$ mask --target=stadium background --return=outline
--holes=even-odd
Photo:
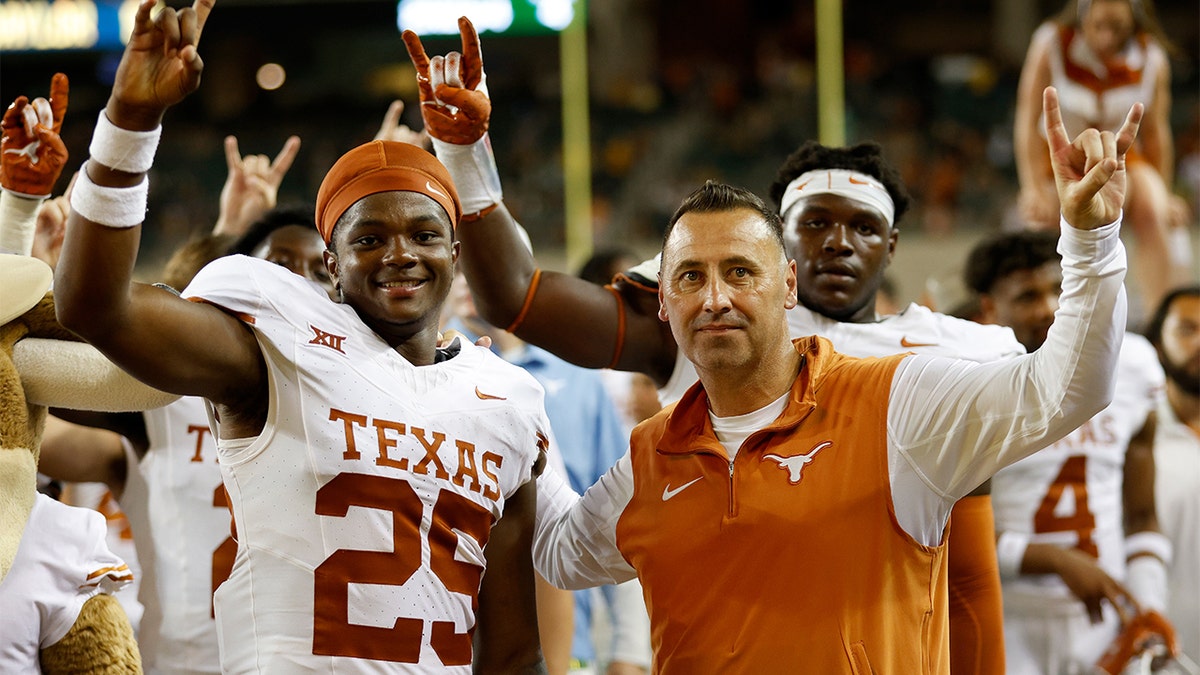
[[[708,177],[745,186],[764,196],[779,164],[801,141],[818,136],[813,3],[770,0],[593,0],[587,10],[594,246],[622,245],[646,256],[655,252],[664,223],[682,196]],[[932,0],[920,3],[850,0],[843,3],[846,139],[879,141],[917,199],[903,222],[899,253],[892,272],[902,302],[930,296],[943,310],[960,299],[959,266],[972,243],[989,232],[1016,225],[1012,117],[1021,62],[1033,28],[1062,5],[1056,0]],[[172,247],[212,226],[225,173],[222,137],[236,134],[243,153],[275,154],[290,133],[304,140],[298,159],[281,187],[280,202],[310,201],[324,172],[342,151],[373,136],[391,99],[406,101],[405,122],[420,127],[412,70],[398,33],[396,2],[373,0],[218,0],[200,46],[206,66],[201,89],[169,113],[151,184],[150,209],[138,274],[151,279]],[[528,230],[544,267],[573,268],[564,255],[560,40],[554,35],[483,35],[483,51],[494,108],[492,132],[507,203]],[[64,71],[71,79],[71,101],[63,134],[72,156],[58,191],[85,158],[95,116],[105,103],[119,49],[48,50],[13,49],[16,5],[47,0],[0,0],[0,97],[6,105],[19,94],[45,95],[53,72]],[[1159,0],[1158,17],[1179,51],[1172,61],[1173,123],[1177,166],[1176,187],[1200,214],[1200,4],[1192,0]],[[271,92],[258,87],[255,73],[265,63],[279,63],[287,72],[284,84]],[[457,48],[457,39],[427,38],[430,54]]]

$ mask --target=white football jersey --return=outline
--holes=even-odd
[[[992,497],[997,531],[1010,531],[1031,535],[1031,542],[1078,548],[1098,558],[1102,570],[1119,581],[1125,579],[1125,564],[1122,491],[1126,450],[1131,439],[1144,425],[1150,412],[1154,410],[1165,378],[1153,347],[1142,336],[1126,333],[1120,354],[1113,401],[1108,407],[1062,440],[998,472],[992,479]],[[1004,582],[1004,596],[1022,607],[1077,601],[1058,575],[1023,575]]]
[[[870,323],[841,322],[816,313],[800,304],[787,313],[790,336],[796,338],[815,334],[830,340],[837,352],[856,357],[879,357],[908,352],[962,359],[983,363],[1018,356],[1026,352],[1009,327],[985,325],[935,312],[914,303],[901,312]],[[668,383],[659,392],[660,402],[665,405],[675,402],[698,378],[694,367],[678,349],[675,369]]]
[[[457,355],[430,366],[415,367],[368,328],[350,306],[332,302],[320,287],[276,265],[238,255],[217,260],[200,272],[184,296],[207,301],[239,316],[254,329],[269,370],[269,406],[265,428],[259,437],[217,441],[221,467],[233,510],[238,550],[232,573],[215,595],[222,668],[226,672],[469,672],[479,583],[486,564],[483,547],[508,498],[527,481],[550,429],[542,406],[542,389],[531,376],[485,349],[457,342]]]
[[[111,552],[106,543],[106,526],[103,516],[91,509],[68,506],[42,494],[37,494],[11,569],[0,584],[0,673],[40,673],[39,651],[55,644],[65,636],[74,624],[85,602],[98,593],[111,593],[132,582],[132,573],[122,560]]]
[[[121,501],[138,545],[143,573],[138,596],[144,608],[138,639],[145,671],[153,674],[220,673],[220,665],[212,601],[213,590],[229,575],[236,549],[230,530],[230,515],[204,401],[197,397],[183,397],[174,403],[143,413],[149,443],[147,452],[140,460],[127,448],[128,475]]]

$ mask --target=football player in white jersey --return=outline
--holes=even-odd
[[[327,246],[325,261],[340,301],[331,301],[323,288],[273,264],[241,256],[224,257],[202,270],[180,299],[167,291],[132,283],[131,275],[145,208],[146,182],[163,114],[198,86],[203,65],[197,45],[213,2],[204,0],[181,10],[164,8],[152,19],[153,1],[143,1],[76,188],[56,287],[60,320],[140,379],[179,393],[205,397],[215,408],[218,456],[235,523],[238,548],[230,578],[216,592],[215,605],[223,672],[247,672],[545,672],[538,645],[531,548],[536,489],[533,477],[549,429],[536,380],[482,348],[458,343],[443,351],[436,346],[439,313],[451,283],[458,251],[454,230],[463,214],[453,182],[437,159],[415,146],[379,140],[351,150],[330,169],[318,193],[316,221]]]
[[[566,274],[540,270],[504,206],[497,172],[485,134],[490,107],[485,90],[471,79],[481,79],[481,55],[463,53],[459,85],[441,84],[438,97],[452,94],[461,111],[450,117],[442,105],[423,94],[425,121],[435,147],[463,191],[463,199],[488,215],[462,226],[464,270],[482,317],[576,365],[641,372],[656,380],[661,403],[670,404],[698,379],[695,370],[679,350],[667,324],[658,318],[657,259],[645,263],[605,288]],[[884,161],[876,144],[831,149],[812,142],[799,148],[784,165],[771,195],[781,202],[787,254],[797,261],[800,305],[787,313],[792,337],[816,334],[830,338],[838,350],[857,356],[882,356],[908,351],[951,356],[983,362],[1020,355],[1024,351],[1010,331],[955,319],[912,305],[896,316],[876,317],[874,304],[899,235],[897,227],[910,199],[896,171]],[[953,658],[982,673],[1002,670],[1000,592],[994,559],[991,512],[985,487],[955,509],[954,541],[964,542],[951,553]],[[405,36],[419,74],[429,69],[429,62],[416,40]],[[464,144],[462,128],[474,122],[478,128],[474,143]],[[459,125],[446,131],[448,117]]]
[[[1165,561],[1170,558],[1170,542],[1160,533],[1155,515],[1153,445],[1155,409],[1165,379],[1154,350],[1142,336],[1127,333],[1121,349],[1113,403],[1076,431],[1040,452],[998,472],[992,479],[999,557],[1004,589],[1005,637],[1009,673],[1044,673],[1087,672],[1116,636],[1121,617],[1131,618],[1138,608],[1163,610],[1166,593]],[[1042,346],[1059,305],[1062,277],[1055,233],[1020,232],[1000,235],[980,243],[969,256],[965,274],[968,286],[980,294],[982,319],[1011,327],[1029,352]]]
[[[1166,613],[1177,629],[1181,649],[1194,662],[1200,662],[1200,283],[1171,290],[1156,310],[1146,328],[1146,336],[1155,346],[1167,377],[1166,395],[1159,405],[1155,444],[1156,476],[1155,492],[1157,512],[1163,531],[1173,540],[1174,559],[1168,569],[1168,582],[1171,592]]]
[[[58,415],[96,428],[84,428],[51,418],[43,439],[40,467],[45,474],[66,480],[101,481],[118,499],[145,565],[137,574],[140,582],[137,597],[145,611],[136,633],[145,671],[153,675],[215,674],[221,672],[211,595],[230,573],[237,545],[231,535],[228,504],[203,398],[186,396],[169,405],[140,413],[93,413],[57,410]],[[186,286],[203,265],[230,250],[272,262],[333,291],[323,261],[324,246],[308,208],[280,207],[269,210],[239,238],[214,237],[189,243],[175,251],[162,276],[175,289]],[[209,239],[227,242],[221,247],[210,246]]]

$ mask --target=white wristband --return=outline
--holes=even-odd
[[[998,570],[1002,579],[1013,579],[1020,575],[1024,556],[1031,537],[1027,534],[1009,531],[1000,532],[996,546],[997,550]]]
[[[1169,538],[1160,532],[1150,531],[1141,531],[1128,536],[1124,539],[1126,559],[1130,560],[1142,554],[1148,554],[1157,558],[1167,565],[1171,563],[1173,555],[1173,545]]]
[[[485,133],[479,140],[469,145],[457,145],[431,138],[437,158],[445,165],[454,181],[459,197],[464,215],[475,214],[501,202],[503,198],[502,190],[489,136]]]
[[[151,168],[162,130],[161,125],[150,131],[130,131],[116,126],[108,118],[105,111],[101,110],[89,149],[90,156],[101,164],[116,170],[129,173],[145,173]]]
[[[1167,569],[1162,560],[1157,557],[1148,555],[1138,557],[1129,561],[1126,570],[1126,586],[1130,592],[1144,608],[1162,612],[1166,609],[1168,602],[1168,580]]]
[[[115,228],[128,228],[141,224],[145,217],[148,195],[148,176],[135,186],[121,188],[100,186],[91,181],[85,166],[80,172],[73,188],[70,201],[72,209],[89,221]]]

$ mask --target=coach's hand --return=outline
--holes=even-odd
[[[1120,129],[1116,133],[1087,128],[1072,141],[1067,137],[1056,90],[1048,86],[1042,95],[1051,160],[1063,216],[1069,224],[1078,229],[1090,230],[1112,223],[1120,217],[1126,190],[1126,153],[1134,143],[1145,108],[1140,102],[1133,105]]]

